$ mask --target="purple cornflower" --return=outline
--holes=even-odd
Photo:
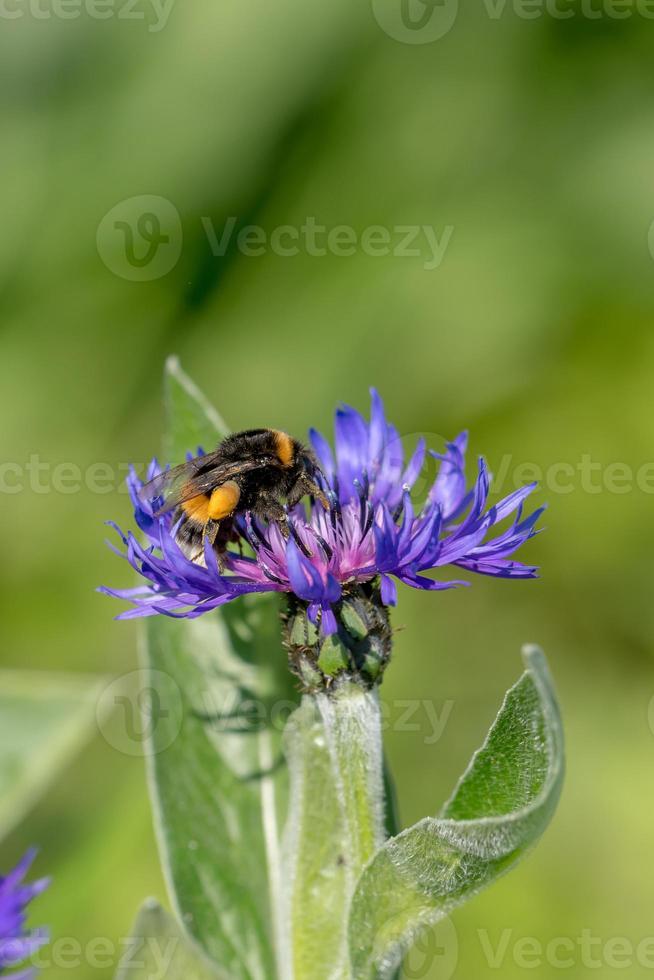
[[[159,614],[190,619],[248,593],[275,591],[293,593],[307,605],[309,617],[326,636],[338,630],[334,609],[349,586],[379,577],[382,604],[395,605],[397,598],[395,579],[416,588],[435,591],[469,584],[459,580],[437,581],[422,574],[448,565],[491,576],[511,578],[534,578],[537,568],[512,560],[517,549],[535,534],[535,525],[543,507],[524,518],[522,504],[535,487],[534,482],[515,491],[495,505],[487,507],[490,478],[485,461],[480,458],[475,482],[468,488],[464,472],[467,434],[462,432],[441,454],[428,450],[441,465],[422,509],[416,513],[409,493],[423,470],[428,448],[422,438],[406,463],[399,433],[386,419],[381,398],[373,389],[370,422],[349,406],[337,410],[335,420],[335,454],[324,436],[312,429],[309,435],[324,476],[324,488],[331,505],[326,511],[319,502],[297,506],[288,512],[289,536],[285,537],[276,523],[264,523],[246,512],[234,522],[248,553],[228,550],[221,568],[212,547],[206,544],[203,563],[189,561],[175,541],[176,526],[170,512],[158,518],[138,497],[143,483],[132,470],[127,480],[138,527],[146,534],[146,544],[112,524],[123,540],[126,558],[148,583],[129,590],[101,589],[107,594],[129,601],[133,607],[117,618],[128,618]],[[489,539],[492,528],[513,514],[510,525]],[[162,471],[155,459],[147,472],[148,481]]]
[[[28,852],[14,870],[5,877],[0,876],[0,975],[4,975],[6,970],[19,965],[49,939],[45,930],[26,931],[25,926],[26,915],[25,910],[30,901],[47,887],[48,879],[42,879],[31,884],[24,884],[23,880],[36,854],[33,850]],[[28,980],[34,976],[34,970],[27,970],[7,975],[7,980]]]

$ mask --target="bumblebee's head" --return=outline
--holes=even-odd
[[[281,465],[286,472],[285,481],[288,490],[295,488],[311,494],[318,498],[326,509],[329,505],[321,485],[325,482],[317,459],[312,450],[287,434],[278,430],[272,430],[274,437],[274,455],[277,465]]]
[[[309,479],[313,480],[317,474],[321,473],[320,467],[317,459],[312,451],[299,442],[295,441],[295,450],[294,465],[299,474],[305,474]]]
[[[297,447],[295,469],[298,478],[304,486],[321,504],[327,510],[330,506],[327,495],[330,490],[317,458],[312,450],[298,443]]]

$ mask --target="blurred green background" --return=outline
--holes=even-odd
[[[524,557],[542,566],[542,579],[523,583],[476,579],[472,589],[434,595],[402,593],[394,623],[403,626],[383,690],[396,721],[403,698],[430,698],[448,718],[439,739],[423,711],[386,733],[405,824],[437,810],[482,739],[506,689],[520,673],[520,644],[534,640],[546,649],[562,697],[570,766],[560,810],[534,855],[515,872],[452,916],[458,939],[456,978],[594,976],[646,977],[654,967],[651,938],[654,780],[652,637],[654,270],[647,237],[654,214],[654,24],[639,7],[620,6],[623,18],[569,4],[570,19],[525,16],[514,4],[451,8],[452,28],[428,44],[400,21],[391,2],[242,4],[235,0],[174,2],[167,20],[149,3],[83,9],[11,0],[0,13],[0,216],[0,411],[3,526],[0,586],[1,666],[117,676],[136,666],[136,626],[112,621],[117,605],[92,591],[98,583],[129,585],[129,571],[103,545],[106,517],[129,525],[129,503],[114,481],[100,494],[56,467],[142,463],[158,450],[161,427],[160,384],[164,360],[173,350],[234,428],[271,424],[301,435],[312,424],[326,431],[340,399],[367,411],[369,384],[377,385],[400,432],[450,437],[468,426],[473,456],[484,452],[505,494],[524,476],[523,463],[540,467],[548,530],[529,545]],[[0,867],[7,868],[29,842],[41,843],[38,870],[56,879],[35,913],[59,937],[119,941],[144,895],[165,896],[155,852],[141,759],[124,756],[97,734],[0,850]],[[255,258],[230,241],[223,255],[213,255],[207,227],[219,237],[230,216],[271,233],[284,224],[386,228],[395,246],[398,226],[426,226],[450,235],[441,263],[431,269],[424,236],[412,243],[419,255],[374,255],[358,241],[351,255],[280,254],[269,245]],[[449,959],[430,944],[412,957],[406,976],[450,977]],[[109,978],[113,970],[82,963],[77,969],[51,967],[46,975]],[[136,264],[127,260],[128,237],[103,218],[115,207],[135,234]],[[540,964],[526,970],[518,941],[531,936],[544,946]],[[604,947],[618,936],[631,940],[635,952],[616,957]],[[562,936],[574,941],[573,953],[545,948]],[[168,237],[150,266],[147,240]],[[484,951],[501,943],[505,953],[495,965]],[[591,961],[579,942],[593,936]]]

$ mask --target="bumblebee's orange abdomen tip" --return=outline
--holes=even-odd
[[[195,522],[203,525],[208,522],[210,515],[209,513],[210,499],[207,495],[203,494],[182,502],[182,507],[188,518]]]
[[[278,458],[284,467],[290,467],[294,459],[294,446],[293,441],[287,433],[279,430],[274,430],[275,446]]]

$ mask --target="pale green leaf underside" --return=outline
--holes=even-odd
[[[339,980],[348,974],[347,924],[349,904],[360,872],[384,839],[384,813],[380,714],[377,696],[354,685],[343,685],[332,695],[305,695],[300,708],[290,720],[285,735],[291,782],[291,797],[284,849],[292,888],[290,906],[285,910],[292,947],[288,955],[291,965],[281,975],[282,980]]]
[[[83,676],[50,674],[46,672],[5,670],[0,673],[0,838],[7,834],[39,798],[95,730],[96,704],[103,682],[101,678],[88,678]]]
[[[387,841],[374,857],[360,879],[353,901],[350,920],[350,955],[354,980],[390,976],[421,927],[434,922],[508,869],[537,841],[553,814],[559,798],[564,772],[563,737],[560,716],[545,658],[535,647],[524,649],[527,671],[509,693],[482,749],[479,750],[438,818],[427,818]]]
[[[152,671],[152,685],[160,700],[160,717],[153,734],[149,762],[150,782],[162,859],[173,903],[184,925],[210,957],[233,980],[266,980],[275,974],[273,944],[279,907],[279,818],[286,790],[286,769],[281,763],[281,705],[290,710],[295,699],[280,640],[277,599],[273,596],[251,596],[191,622],[154,617],[146,621],[145,663]],[[212,448],[226,431],[218,415],[171,358],[166,373],[167,436],[165,443],[173,463],[183,459],[185,451],[197,447]]]
[[[175,919],[171,916],[154,900],[149,900],[144,903],[138,916],[116,980],[152,980],[158,978],[169,980],[227,980],[227,975],[213,969],[187,939]]]

